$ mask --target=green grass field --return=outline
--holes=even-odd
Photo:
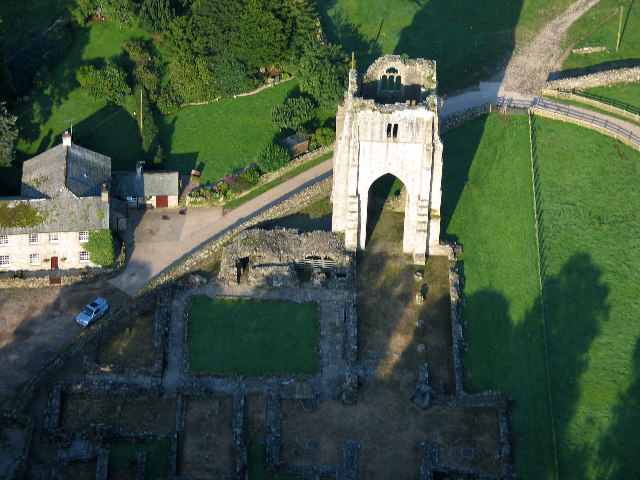
[[[558,442],[560,478],[574,479],[637,478],[640,474],[637,453],[640,449],[640,439],[635,428],[640,424],[640,310],[637,287],[640,277],[640,218],[637,211],[640,195],[637,173],[640,163],[640,153],[610,138],[576,126],[537,118],[534,123],[541,195],[545,274],[544,295],[552,376],[552,392]]]
[[[640,83],[622,83],[604,87],[594,87],[586,90],[587,92],[616,100],[630,105],[636,108],[640,109]]]
[[[300,373],[305,374],[316,374],[319,368],[317,351],[318,339],[318,306],[314,303],[266,302],[217,298],[193,297],[189,322],[188,350],[190,371],[216,374],[238,374],[251,375]]]
[[[4,39],[3,53],[6,58],[30,41],[30,39],[43,31],[51,25],[61,14],[61,10],[57,2],[49,0],[30,0],[26,2],[19,0],[3,0],[0,4],[0,18],[2,22],[0,26]],[[19,29],[15,27],[19,25]]]
[[[81,145],[111,157],[113,170],[132,170],[142,153],[137,120],[133,113],[139,110],[137,99],[130,97],[124,106],[110,106],[103,102],[91,100],[75,80],[75,71],[84,63],[105,58],[120,58],[122,54],[121,43],[129,39],[149,40],[150,36],[144,31],[134,28],[119,27],[111,23],[94,22],[82,30],[75,32],[72,46],[62,62],[51,72],[48,80],[40,91],[32,90],[25,100],[19,103],[14,110],[19,119],[20,138],[16,147],[18,160],[23,161],[59,143],[61,133],[73,125],[74,141]],[[166,159],[163,169],[175,169],[187,175],[193,167],[202,170],[201,181],[207,182],[219,179],[239,168],[251,164],[255,156],[262,147],[275,139],[279,132],[270,121],[270,109],[284,101],[287,96],[300,94],[296,79],[251,96],[234,99],[226,98],[212,104],[185,108],[170,116],[156,115]],[[3,195],[19,193],[19,172],[9,170],[0,183]],[[315,117],[306,126],[312,131],[330,121],[333,113],[317,109]]]
[[[109,479],[130,478],[135,471],[135,466],[128,461],[135,452],[143,451],[147,452],[147,456],[145,478],[149,480],[154,480],[166,478],[168,469],[168,465],[169,445],[167,439],[161,439],[150,442],[142,443],[115,443],[110,445],[109,452]]]
[[[178,170],[187,175],[193,167],[201,171],[201,182],[215,181],[240,168],[249,165],[263,146],[273,141],[279,131],[271,122],[270,112],[273,107],[281,103],[289,96],[298,95],[299,89],[297,80],[291,80],[252,96],[236,98],[225,98],[217,102],[202,106],[185,108],[174,115],[160,117],[163,148],[170,153],[165,163],[165,168]]]
[[[407,54],[411,57],[422,57],[437,60],[439,89],[444,93],[475,84],[480,80],[486,80],[512,52],[514,48],[531,39],[546,21],[556,16],[570,4],[571,0],[519,0],[507,2],[475,2],[467,0],[380,0],[372,10],[370,3],[357,0],[320,0],[318,6],[322,23],[330,41],[341,44],[347,52],[355,52],[359,71],[364,71],[378,56],[386,54]]]
[[[465,385],[468,390],[474,392],[495,388],[515,398],[512,419],[516,472],[524,478],[539,479],[553,478],[553,458],[542,324],[540,306],[531,181],[527,116],[489,116],[475,120],[443,135],[444,153],[442,220],[442,235],[463,244],[464,252],[457,265],[465,278],[463,319],[469,324],[464,334],[471,350],[464,356],[464,362],[471,375]]]
[[[549,362],[560,479],[636,478],[640,473],[636,455],[640,445],[634,426],[640,424],[640,306],[636,300],[640,268],[640,220],[636,210],[640,193],[637,177],[640,154],[608,137],[570,124],[535,118],[534,126],[538,198],[541,221],[545,318],[549,349]],[[523,479],[555,478],[542,320],[538,287],[526,117],[501,117],[490,115],[445,134],[442,219],[444,235],[462,243],[465,251],[458,264],[465,277],[463,318],[469,323],[465,336],[471,347],[464,360],[472,376],[465,385],[471,392],[497,388],[515,399],[512,417],[516,470]]]
[[[602,0],[572,25],[563,44],[566,48],[574,44],[576,48],[587,46],[605,46],[609,51],[586,54],[580,54],[570,53],[563,65],[563,70],[586,67],[612,61],[630,59],[636,59],[640,57],[640,5],[633,1],[607,0]],[[620,20],[619,9],[621,4],[624,8],[622,23],[623,28],[618,52],[616,52],[616,45]]]

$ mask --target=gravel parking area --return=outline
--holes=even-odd
[[[57,287],[0,289],[0,363],[3,367],[0,371],[0,401],[11,399],[17,392],[20,386],[50,358],[84,329],[73,320],[83,306],[99,295],[107,299],[111,309],[117,308],[128,296],[104,280],[94,283]],[[108,321],[108,314],[104,319],[99,321]]]

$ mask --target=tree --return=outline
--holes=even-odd
[[[95,264],[103,266],[109,266],[113,264],[115,260],[114,249],[115,244],[111,230],[101,230],[99,231],[93,231],[89,232],[89,237],[88,242],[83,245],[84,248],[89,254],[90,261]]]
[[[126,53],[130,63],[131,72],[135,80],[141,83],[146,90],[152,92],[158,88],[160,82],[158,74],[156,70],[153,58],[142,41],[127,41],[120,44]]]
[[[89,16],[96,13],[95,2],[94,0],[59,0],[60,7],[66,14],[65,16],[77,27],[83,27],[86,21]]]
[[[2,30],[2,19],[0,19],[0,102],[6,101],[13,97],[14,93],[9,74],[2,52],[3,52],[3,48],[4,40]]]
[[[297,131],[303,123],[307,122],[313,117],[314,111],[314,104],[312,100],[306,97],[288,98],[284,104],[274,107],[271,111],[271,118],[274,125],[280,129],[289,128]]]
[[[256,160],[256,164],[261,172],[265,173],[277,170],[287,164],[290,159],[289,155],[286,150],[275,144],[268,144],[259,151]]]
[[[17,118],[9,113],[6,108],[4,102],[0,102],[0,166],[10,166],[12,161],[15,159],[15,143],[18,137],[18,131],[15,125]]]
[[[86,65],[79,68],[76,73],[76,78],[82,87],[87,88],[89,96],[95,100],[104,100],[110,103],[121,104],[126,96],[131,94],[131,90],[126,81],[126,75],[123,70],[119,67],[111,60],[107,60],[103,68],[97,69],[91,65]]]
[[[335,131],[332,129],[324,127],[320,127],[315,132],[317,144],[321,146],[325,146],[329,145],[335,141]]]
[[[163,31],[168,27],[175,13],[170,8],[168,0],[144,0],[139,15],[139,19],[141,27],[151,33]]]
[[[297,74],[301,91],[311,94],[322,108],[334,108],[336,103],[341,99],[345,91],[348,72],[348,58],[339,46],[328,44],[317,44],[311,48],[307,48],[300,62]]]
[[[218,57],[214,57],[211,63],[210,68],[212,75],[212,89],[217,95],[226,96],[230,96],[251,90],[255,85],[255,81],[250,77],[246,65],[240,61],[229,55],[223,55]]]

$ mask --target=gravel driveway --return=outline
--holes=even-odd
[[[108,300],[111,309],[117,308],[127,298],[125,294],[105,281],[93,283],[59,287],[0,289],[0,374],[0,401],[11,398],[17,393],[17,389],[50,358],[84,329],[73,320],[83,306],[97,296],[102,296]],[[107,316],[104,321],[109,321]]]

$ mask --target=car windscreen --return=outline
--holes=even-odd
[[[85,307],[82,312],[86,315],[91,316],[94,314],[94,310],[90,309],[89,307]]]

